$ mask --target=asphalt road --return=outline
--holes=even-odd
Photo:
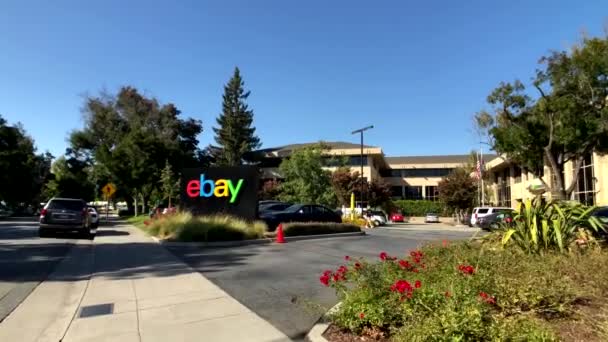
[[[70,249],[74,242],[73,237],[69,235],[40,239],[38,235],[36,217],[22,218],[0,219],[0,322],[33,291],[38,284],[43,281]]]
[[[376,229],[369,232],[368,236],[298,241],[285,244],[257,245],[229,248],[202,249],[194,247],[170,247],[171,251],[238,300],[293,339],[301,340],[323,314],[338,302],[332,290],[324,287],[319,283],[319,277],[323,270],[336,268],[344,262],[344,256],[376,258],[381,251],[385,251],[392,255],[403,255],[426,241],[440,241],[444,239],[466,239],[472,236],[471,232],[431,230],[412,230],[404,231]]]

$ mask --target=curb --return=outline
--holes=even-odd
[[[404,231],[447,231],[470,232],[476,232],[483,231],[479,228],[475,227],[462,226],[460,227],[454,226],[449,227],[427,227],[423,228],[405,227],[401,228],[393,227],[377,227],[373,229],[393,230]]]
[[[269,244],[274,242],[275,239],[267,238],[251,240],[233,241],[209,242],[180,242],[163,240],[153,236],[150,236],[151,239],[164,246],[173,247],[234,247],[252,245],[256,245]],[[309,235],[299,236],[285,237],[285,241],[295,241],[317,239],[332,238],[351,237],[367,235],[363,232],[336,233],[334,234],[327,234]]]
[[[343,302],[339,302],[324,314],[318,321],[311,329],[306,336],[304,340],[311,342],[329,342],[323,335],[330,325],[328,316],[339,308],[342,303]]]

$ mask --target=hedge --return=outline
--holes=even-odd
[[[424,216],[428,213],[433,213],[446,215],[449,214],[445,207],[442,203],[437,201],[421,200],[398,200],[394,201],[394,205],[403,212],[404,215],[409,216]]]
[[[319,223],[313,222],[311,223],[292,223],[284,224],[283,229],[285,236],[316,235],[321,234],[348,233],[346,232],[360,232],[361,230],[360,226],[352,224],[336,223]]]

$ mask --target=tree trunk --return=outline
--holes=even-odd
[[[136,194],[133,198],[134,202],[134,216],[138,216],[138,205],[137,196]]]

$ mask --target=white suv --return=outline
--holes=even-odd
[[[471,226],[475,226],[479,217],[483,217],[497,212],[507,210],[511,211],[514,209],[507,207],[475,207],[472,212],[470,220],[470,224]]]

